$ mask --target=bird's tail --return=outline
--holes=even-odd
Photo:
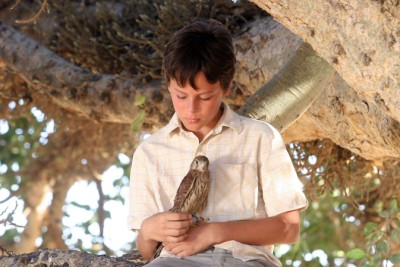
[[[158,257],[160,256],[161,252],[164,247],[161,242],[157,242],[159,243],[157,244],[156,249],[150,261],[152,261]]]

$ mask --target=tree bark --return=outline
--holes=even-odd
[[[27,207],[28,216],[27,217],[27,223],[24,227],[24,230],[21,235],[20,241],[14,245],[14,247],[10,249],[17,253],[21,253],[36,250],[36,240],[42,233],[42,226],[44,218],[47,212],[47,206],[46,199],[47,193],[51,191],[48,183],[44,177],[40,177],[34,184],[30,184],[30,187],[26,190],[27,194],[24,199]]]
[[[400,25],[400,14],[399,1],[376,1],[372,0],[338,1],[286,0],[282,1],[272,0],[250,0],[274,17],[278,21],[312,46],[315,51],[335,68],[340,75],[356,92],[370,103],[374,103],[396,121],[400,121],[400,35],[399,31]]]
[[[304,113],[327,86],[332,83],[335,73],[334,69],[323,59],[319,57],[311,47],[307,44],[303,43],[294,56],[270,81],[255,92],[246,102],[238,112],[245,116],[271,123],[276,128],[280,131],[284,131],[288,127]]]
[[[286,143],[310,141],[321,138],[326,138],[362,157],[373,160],[400,157],[399,128],[399,123],[390,116],[385,109],[381,109],[379,104],[366,98],[363,94],[360,94],[343,80],[340,75],[336,75],[332,82],[322,89],[322,93],[305,113],[287,129],[282,133]],[[247,90],[254,92],[263,85],[264,77],[271,79],[291,58],[294,54],[294,50],[303,42],[287,29],[272,19],[266,19],[250,25],[248,31],[235,40],[237,56],[241,60],[238,65],[238,69],[236,77],[239,84]],[[285,102],[285,99],[272,98],[266,98],[262,105],[270,106],[277,105]],[[282,53],[277,53],[278,48]],[[282,44],[277,46],[276,42]]]
[[[145,95],[147,102],[145,106],[147,129],[153,130],[165,125],[173,111],[168,95],[164,90],[160,90],[160,81],[156,81],[145,88],[132,81],[123,81],[113,76],[105,74],[93,74],[73,65],[10,27],[2,23],[0,35],[0,58],[7,66],[23,76],[32,89],[39,93],[48,95],[63,107],[96,120],[115,121],[122,123],[131,123],[139,109],[132,104],[136,95]],[[286,141],[306,141],[318,138],[329,138],[339,145],[348,149],[368,159],[376,159],[388,157],[399,157],[398,146],[398,121],[395,114],[400,113],[399,108],[387,108],[386,103],[399,101],[398,90],[394,90],[396,83],[391,83],[384,91],[391,96],[389,102],[380,94],[376,94],[371,98],[362,87],[364,80],[368,84],[383,75],[378,67],[378,77],[360,80],[357,87],[349,86],[347,81],[337,78],[335,83],[328,86],[329,96],[320,97],[302,117],[283,133]],[[237,83],[247,97],[273,77],[292,56],[303,41],[271,18],[264,18],[247,25],[247,29],[234,39],[238,61],[237,72],[235,78]],[[271,4],[270,12],[277,12],[277,17],[303,35],[302,37],[309,40],[315,50],[338,70],[343,72],[347,69],[345,77],[350,76],[349,81],[365,69],[369,70],[369,66],[354,63],[355,71],[350,70],[342,60],[334,60],[326,55],[325,39],[316,42],[316,38],[323,33],[319,32],[311,36],[305,35],[300,25],[287,20],[283,12],[289,12],[294,8],[309,8],[307,12],[321,11],[318,3],[312,6],[296,3],[284,10]],[[393,56],[387,66],[389,74],[396,78],[400,68],[394,69],[392,64],[398,64],[396,43],[390,48],[384,48],[393,50]],[[344,53],[344,46],[335,46],[338,57],[347,57]],[[317,23],[311,19],[324,20],[326,16],[306,16],[310,23]],[[33,61],[21,65],[22,60],[28,57]],[[346,41],[349,51],[353,51],[352,42]],[[377,60],[386,61],[385,52]],[[16,41],[19,45],[18,54],[14,52]],[[38,55],[34,56],[25,55],[25,50]],[[298,17],[305,16],[304,11],[294,15]],[[332,27],[331,31],[339,31],[338,27]],[[366,27],[372,27],[371,23],[365,22]],[[388,28],[398,19],[393,19],[393,23],[389,23]],[[37,74],[36,68],[43,70]],[[385,21],[380,17],[380,24]],[[330,37],[333,33],[325,33]],[[352,8],[348,12],[355,12]],[[382,29],[385,33],[389,29]],[[42,58],[45,62],[39,63]]]
[[[65,243],[62,237],[63,229],[62,220],[64,216],[64,210],[63,210],[68,192],[71,187],[75,182],[75,179],[67,179],[61,175],[56,178],[52,189],[53,193],[53,197],[52,202],[49,206],[48,211],[49,216],[47,216],[47,231],[41,247],[50,249],[54,248],[63,249],[67,249],[68,247]]]
[[[283,134],[283,136],[286,142],[301,141],[308,141],[320,138],[327,138],[339,145],[366,159],[373,160],[384,160],[388,158],[400,158],[400,123],[384,112],[373,102],[367,100],[361,96],[346,83],[341,77],[337,75],[333,85],[325,90],[301,118],[289,127]]]
[[[131,123],[140,108],[134,105],[136,97],[140,95],[145,96],[148,105],[154,107],[165,98],[160,89],[160,81],[155,81],[150,84],[140,84],[131,80],[120,79],[113,75],[104,74],[100,75],[79,67],[67,61],[36,41],[5,23],[0,22],[0,59],[10,68],[24,78],[29,85],[40,93],[48,95],[61,107],[98,121],[126,123]]]
[[[143,266],[145,262],[140,256],[137,251],[134,251],[129,254],[118,257],[111,257],[104,255],[95,255],[84,252],[72,250],[61,250],[57,249],[49,250],[45,249],[30,253],[10,256],[0,257],[0,266],[26,267],[43,266],[58,266],[81,267],[83,266],[88,267],[96,267],[100,266],[105,267],[130,267]]]

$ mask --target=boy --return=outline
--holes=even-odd
[[[274,244],[293,243],[298,239],[300,218],[299,213],[307,204],[302,188],[280,135],[273,127],[268,124],[237,115],[222,100],[229,93],[235,70],[235,58],[231,35],[223,25],[213,20],[197,21],[184,27],[173,35],[164,52],[164,72],[175,113],[168,125],[158,131],[140,145],[134,153],[131,171],[129,224],[132,229],[139,230],[136,242],[141,255],[146,259],[151,258],[159,241],[165,246],[161,256],[147,265],[152,267],[161,266],[280,266],[280,262],[272,254]],[[201,223],[196,227],[190,227],[192,222],[190,214],[174,213],[167,211],[172,207],[177,188],[189,169],[191,162],[196,155],[205,155],[210,160],[211,185],[206,209],[200,216],[210,219],[208,223]]]

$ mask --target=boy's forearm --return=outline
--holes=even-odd
[[[149,260],[151,259],[155,251],[158,242],[154,240],[146,240],[141,232],[139,232],[139,233],[136,240],[136,244],[138,249],[140,253],[144,259]]]
[[[238,241],[238,242],[251,245],[263,245],[286,244],[294,243],[297,241],[299,234],[299,224],[300,220],[298,211],[291,211],[291,212],[273,217],[262,219],[242,221],[236,221],[221,223],[213,223],[213,225],[215,236],[215,244],[217,244],[232,240]]]

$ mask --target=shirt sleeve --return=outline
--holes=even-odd
[[[308,204],[307,200],[303,191],[303,186],[297,175],[284,142],[279,132],[271,126],[272,132],[272,138],[269,138],[269,144],[263,144],[262,158],[259,175],[260,175],[263,196],[266,212],[269,217],[274,216],[289,211],[299,209],[305,209]]]
[[[129,206],[128,225],[129,229],[136,230],[140,229],[143,220],[157,212],[157,205],[154,196],[154,191],[152,187],[151,179],[149,171],[147,171],[151,169],[148,154],[143,148],[143,146],[139,146],[136,150],[133,156],[132,161],[130,176],[129,199]]]

